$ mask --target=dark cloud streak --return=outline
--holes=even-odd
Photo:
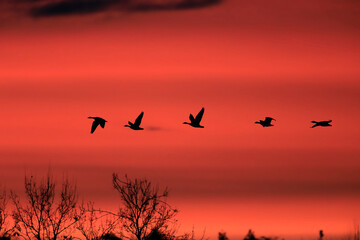
[[[221,3],[222,0],[185,0],[171,1],[160,3],[156,1],[147,1],[125,0],[63,0],[55,2],[47,1],[43,4],[31,7],[30,11],[30,15],[35,18],[42,17],[62,16],[75,15],[80,15],[101,12],[108,10],[116,10],[129,12],[140,11],[153,11],[176,10],[182,10],[206,7]]]
[[[36,17],[43,17],[60,16],[76,14],[86,14],[104,11],[111,7],[119,2],[115,0],[76,0],[78,1],[71,0],[67,0],[69,1],[64,1],[53,3],[46,4],[46,5],[34,8],[30,12],[31,16]]]
[[[137,4],[131,7],[131,10],[136,11],[149,11],[170,10],[182,10],[198,8],[206,7],[211,6],[217,4],[218,4],[223,0],[184,0],[182,1],[169,3],[167,4],[157,4],[147,3]]]

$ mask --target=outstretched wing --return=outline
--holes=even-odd
[[[196,122],[199,123],[200,123],[200,122],[202,119],[204,113],[204,109],[203,107],[197,115],[195,119]]]
[[[96,129],[99,124],[99,122],[95,120],[94,120],[92,124],[91,131],[92,134]]]
[[[144,113],[145,112],[141,112],[140,114],[136,119],[134,123],[135,126],[140,126]]]
[[[325,121],[323,122],[330,123],[332,122],[332,120],[327,120],[329,121]]]
[[[264,121],[266,124],[271,124],[271,121],[274,120],[276,120],[270,117],[266,117]]]
[[[189,116],[190,121],[193,122],[194,122],[195,119],[191,113]]]
[[[105,121],[102,121],[99,123],[102,128],[106,127],[105,126]]]
[[[310,128],[313,128],[319,126],[319,125],[320,124],[316,123]]]

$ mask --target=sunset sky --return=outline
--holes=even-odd
[[[206,236],[215,240],[218,231],[226,231],[230,239],[240,240],[251,227],[257,235],[274,235],[288,237],[317,236],[319,229],[323,229],[326,235],[344,235],[352,232],[354,222],[360,222],[360,128],[357,122],[360,117],[360,0],[251,0],[201,1],[203,6],[173,4],[168,1],[130,1],[127,6],[120,1],[104,0],[104,5],[84,9],[65,0],[71,8],[60,11],[47,0],[0,0],[0,186],[22,192],[24,173],[43,175],[49,168],[58,176],[66,175],[76,180],[81,197],[95,202],[100,207],[116,208],[118,202],[111,184],[111,174],[115,172],[133,177],[146,177],[162,187],[168,186],[170,190],[169,202],[179,209],[179,233],[194,231],[200,236],[206,228]],[[196,114],[202,107],[206,108],[203,120],[204,129],[196,129],[181,123],[188,120],[189,113]],[[143,131],[133,131],[123,126],[128,120],[132,121],[144,110]],[[104,129],[99,128],[90,135],[91,121],[87,116],[100,116],[108,121]],[[267,116],[275,118],[274,127],[264,128],[253,123]],[[312,120],[320,121],[333,119],[331,128],[310,128]]]

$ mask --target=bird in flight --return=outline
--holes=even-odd
[[[91,130],[91,134],[95,131],[98,125],[99,125],[103,128],[105,127],[105,123],[108,122],[104,119],[99,117],[87,117],[90,119],[94,119],[93,123],[92,124]]]
[[[128,122],[129,125],[125,125],[123,126],[128,127],[134,130],[144,130],[144,129],[140,127],[141,122],[144,114],[144,112],[141,112],[137,118],[136,119],[134,123],[133,123],[129,121]]]
[[[318,121],[320,122],[316,121],[312,121],[312,123],[316,123],[310,128],[318,127],[316,126],[326,127],[333,126],[330,124],[332,121],[333,120],[329,120],[327,121]]]
[[[259,124],[263,126],[264,127],[266,127],[275,126],[271,124],[272,119],[273,120],[276,121],[275,119],[270,117],[266,117],[265,120],[260,120],[257,122],[255,122],[255,124]]]
[[[190,113],[189,120],[190,118],[190,123],[186,122],[183,122],[183,124],[187,124],[193,127],[198,128],[204,128],[204,126],[201,126],[200,123],[202,119],[204,113],[204,109],[203,107],[194,119],[194,116],[191,114]]]

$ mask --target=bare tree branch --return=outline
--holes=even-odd
[[[16,226],[10,227],[9,228],[10,223],[9,216],[9,212],[7,208],[8,206],[8,198],[7,193],[5,189],[1,190],[0,191],[0,238],[5,238],[10,236],[13,231],[15,227]]]
[[[67,179],[63,180],[59,198],[56,200],[56,184],[52,175],[50,173],[38,183],[33,176],[29,177],[25,176],[25,191],[26,201],[21,202],[17,194],[11,191],[11,198],[15,207],[13,214],[13,218],[19,226],[21,235],[26,239],[35,239],[39,240],[46,239],[50,239],[54,240],[58,239],[60,235],[74,227],[75,223],[78,221],[75,217],[77,201],[77,191],[76,186]]]
[[[80,219],[77,223],[76,227],[81,233],[85,238],[87,240],[97,240],[105,238],[105,236],[113,234],[115,230],[120,219],[116,214],[98,209],[95,209],[93,201],[86,204],[82,203],[78,208],[77,217]]]
[[[125,174],[125,179],[121,180],[118,175],[114,173],[113,176],[113,186],[120,195],[121,201],[123,206],[119,209],[119,216],[122,220],[122,224],[125,230],[129,235],[122,237],[130,238],[133,236],[140,240],[145,239],[153,229],[164,230],[168,228],[170,222],[175,221],[174,218],[178,211],[170,206],[167,202],[166,199],[168,195],[168,190],[166,189],[161,192],[159,191],[158,187],[154,187],[147,179],[137,179],[131,180]]]

